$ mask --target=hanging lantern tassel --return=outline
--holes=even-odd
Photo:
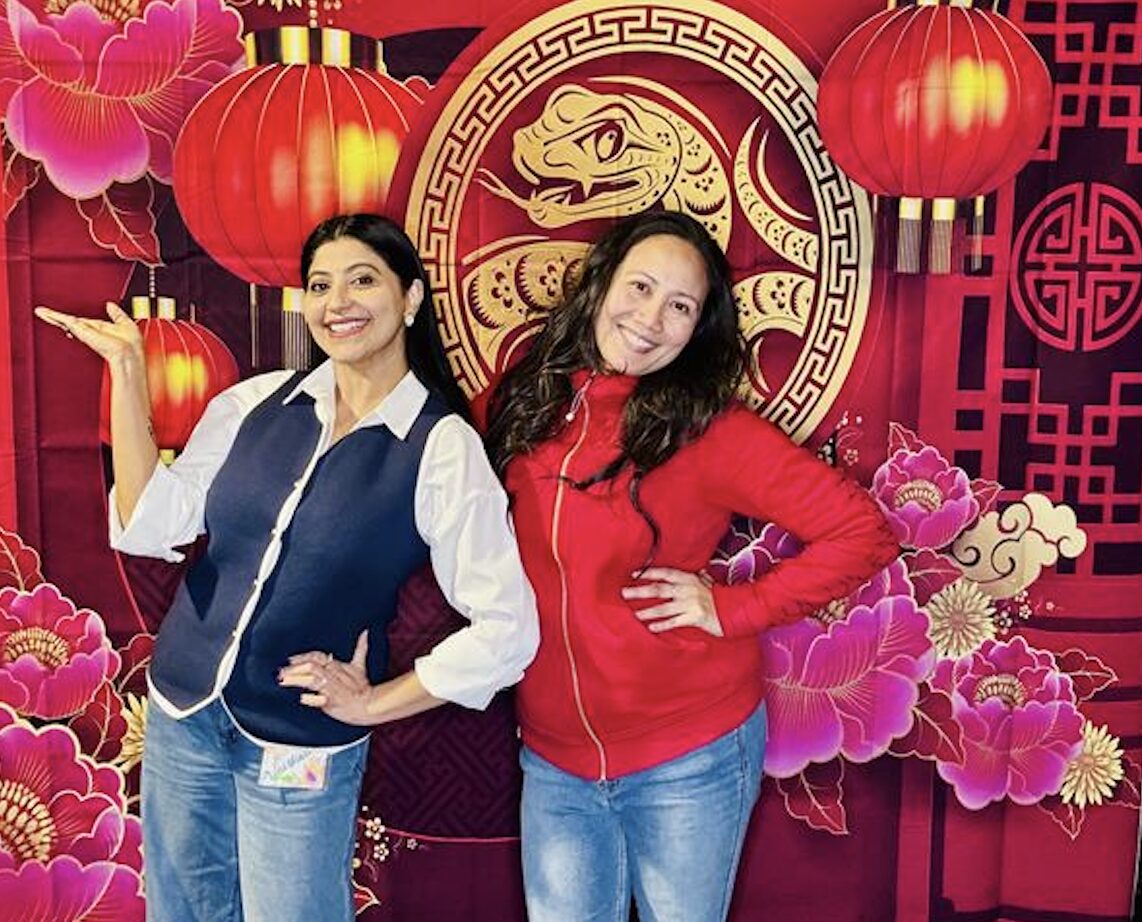
[[[956,203],[954,199],[946,198],[935,198],[932,203],[932,220],[928,256],[928,272],[935,274],[949,274],[951,270],[951,261],[953,230],[956,213]]]
[[[249,309],[250,348],[251,367],[256,370],[259,366],[259,325],[258,302],[258,289],[256,284],[250,282],[248,299]]]
[[[155,300],[157,305],[156,316],[161,320],[172,321],[176,320],[176,303],[174,298],[169,296],[158,296]],[[164,465],[169,466],[175,460],[176,454],[174,449],[162,446],[159,450],[159,458]],[[149,303],[150,299],[144,299],[132,297],[132,314],[138,319],[136,311],[136,302],[145,300]],[[144,308],[144,317],[149,315],[149,310]]]
[[[309,368],[312,357],[311,342],[302,311],[302,289],[288,286],[282,289],[282,361],[284,369],[305,370]]]
[[[923,199],[911,197],[901,197],[899,204],[899,218],[896,268],[898,272],[914,274],[920,272],[920,256],[922,228]]]
[[[971,239],[972,239],[970,268],[972,272],[978,272],[982,270],[983,264],[983,250],[985,219],[985,211],[986,195],[973,197],[972,206]]]

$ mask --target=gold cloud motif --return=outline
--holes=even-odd
[[[971,528],[962,533],[953,544],[952,553],[967,577],[978,583],[982,591],[997,600],[1012,597],[1035,581],[1044,568],[1055,565],[1060,557],[1075,558],[1086,549],[1087,535],[1078,525],[1074,511],[1065,504],[1054,505],[1049,497],[1036,493],[1028,493],[1019,501],[998,512],[988,512]]]

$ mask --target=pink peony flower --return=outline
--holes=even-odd
[[[782,560],[795,556],[801,549],[800,543],[791,534],[772,523],[763,523],[753,519],[735,518],[730,530],[719,546],[707,568],[712,577],[718,582],[730,585],[755,580]]]
[[[905,562],[897,557],[887,566],[872,576],[846,597],[831,602],[824,608],[817,611],[813,616],[827,624],[836,621],[846,619],[851,611],[861,606],[872,608],[882,599],[894,596],[914,597],[914,591]]]
[[[139,872],[142,866],[139,819],[126,814],[122,777],[114,768],[96,763],[79,753],[73,735],[56,725],[38,729],[16,721],[0,728],[0,804],[0,871],[15,869],[27,862],[46,863],[61,855],[69,855],[82,864],[112,862]]]
[[[917,452],[902,448],[897,450],[875,473],[871,491],[882,507],[897,539],[903,545],[914,548],[940,548],[948,545],[978,516],[979,507],[967,475],[962,469],[950,465],[934,447],[926,446]]]
[[[149,171],[158,180],[170,182],[174,141],[191,108],[214,84],[229,74],[242,53],[240,16],[217,0],[156,0],[147,6],[142,16],[121,24],[103,19],[94,7],[82,1],[71,4],[62,15],[38,16],[16,0],[7,0],[6,11],[0,17],[0,105],[9,138],[19,154],[42,163],[50,180],[63,194],[82,200],[102,194],[113,182],[132,183]]]
[[[98,919],[120,922],[142,922],[144,915],[144,903],[140,876],[129,868],[105,862],[86,867],[69,855],[53,859],[49,864],[28,863],[18,870],[0,870],[0,901],[5,918],[43,922],[85,922]]]
[[[884,598],[895,596],[913,596],[914,594],[906,563],[901,558],[896,558],[888,566],[877,572],[851,594],[847,600],[849,609],[862,605],[871,607]]]
[[[29,593],[7,587],[0,590],[0,700],[22,714],[51,720],[74,714],[91,701],[101,683],[113,677],[119,669],[120,657],[111,646],[99,615],[88,609],[77,610],[51,583],[42,583]]]
[[[1009,642],[985,640],[979,649],[956,660],[940,660],[930,684],[952,696],[954,715],[963,728],[964,763],[937,762],[938,774],[954,787],[957,798],[968,809],[979,809],[1006,796],[1017,804],[1032,804],[1060,789],[1067,765],[1081,750],[1083,721],[1076,707],[1071,678],[1058,670],[1052,653],[1029,647],[1021,636]]]
[[[797,538],[773,523],[763,523],[752,519],[736,519],[706,568],[716,582],[732,585],[757,579],[783,560],[791,558],[801,552],[802,546]],[[905,562],[898,557],[843,599],[838,600],[817,616],[831,622],[860,604],[871,607],[882,598],[895,595],[914,596],[914,591]]]
[[[826,626],[812,618],[768,631],[762,637],[769,729],[765,760],[766,773],[781,778],[794,776],[812,762],[825,763],[839,754],[855,762],[866,762],[884,753],[894,739],[911,730],[919,683],[931,672],[935,654],[926,633],[927,621],[909,594],[887,595],[871,606],[859,604],[844,618]]]

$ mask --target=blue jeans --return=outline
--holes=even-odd
[[[240,733],[219,701],[186,718],[176,721],[154,704],[148,709],[142,768],[142,805],[148,922],[307,922],[319,917],[330,922],[352,922],[351,867],[358,801],[368,744],[337,751],[330,757],[323,791],[265,787],[258,784],[263,749]]]
[[[737,729],[690,753],[642,771],[611,780],[591,781],[566,773],[525,747],[521,755],[524,777],[521,819],[525,895],[530,922],[627,922],[633,894],[641,922],[723,922],[727,915],[746,828],[759,792],[766,733],[764,705]]]

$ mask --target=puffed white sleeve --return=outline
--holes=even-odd
[[[110,546],[124,553],[181,562],[185,555],[176,549],[195,540],[205,529],[205,503],[207,491],[228,454],[243,420],[254,407],[280,386],[291,373],[278,371],[245,380],[220,393],[211,400],[192,433],[184,449],[171,465],[158,462],[127,523],[120,521],[112,486],[108,508]]]
[[[457,415],[441,418],[429,435],[420,467],[415,504],[418,531],[429,546],[433,571],[447,601],[471,623],[441,641],[427,654],[416,659],[414,667],[420,681],[431,695],[475,709],[485,708],[497,691],[519,681],[538,648],[539,634],[534,592],[524,573],[507,506],[507,498],[488,461],[478,434]]]

